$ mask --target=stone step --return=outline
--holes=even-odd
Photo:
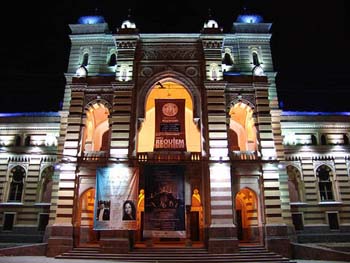
[[[64,253],[55,257],[62,259],[90,259],[117,260],[131,262],[156,262],[160,263],[183,262],[219,263],[224,262],[248,262],[252,263],[265,262],[290,262],[290,260],[272,252],[267,251],[264,247],[260,246],[261,247],[240,247],[240,252],[229,254],[212,254],[203,248],[136,248],[127,254],[121,254],[101,253],[99,248],[84,247],[74,248],[72,251]]]

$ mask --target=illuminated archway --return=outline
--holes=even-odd
[[[257,133],[253,117],[253,111],[251,107],[246,104],[242,102],[238,102],[231,107],[229,112],[230,118],[230,122],[229,127],[230,131],[228,136],[230,145],[229,146],[231,150],[248,151],[257,151]],[[236,139],[229,139],[234,138]]]
[[[78,239],[80,243],[92,242],[97,240],[97,233],[93,230],[94,214],[95,191],[94,187],[85,191],[80,195],[79,202],[79,207],[77,210],[77,216],[76,220],[77,224],[76,223],[77,228],[76,230],[79,235]]]
[[[185,99],[185,122],[186,144],[186,148],[188,152],[201,152],[200,139],[200,132],[193,118],[193,104],[192,97],[184,86],[178,83],[167,81],[168,82],[163,82],[159,85],[160,82],[155,83],[148,93],[146,97],[145,110],[145,117],[143,122],[139,130],[137,142],[137,152],[153,152],[154,148],[155,132],[155,99]]]
[[[109,114],[109,110],[106,106],[101,103],[96,102],[90,106],[86,112],[86,122],[84,130],[83,143],[82,143],[84,151],[103,151],[108,150],[109,136],[109,123],[108,118]]]
[[[238,239],[242,241],[253,241],[255,242],[259,240],[259,233],[258,210],[258,201],[255,192],[248,188],[242,188],[236,195],[235,201],[236,217],[236,222]]]

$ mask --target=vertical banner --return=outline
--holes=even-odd
[[[154,150],[169,150],[186,151],[185,130],[185,99],[155,99],[155,109],[156,113],[155,122],[155,137]]]
[[[121,165],[114,167],[101,167],[97,168],[96,177],[96,188],[94,220],[94,230],[132,230],[137,229],[136,214],[138,180],[138,174],[130,169]]]
[[[173,238],[186,238],[185,223],[185,204],[184,173],[184,167],[180,166],[146,166],[145,169],[145,206],[144,231],[143,233],[144,237]]]

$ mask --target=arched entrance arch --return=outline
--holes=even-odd
[[[259,226],[258,203],[258,199],[256,193],[252,190],[246,187],[239,191],[236,195],[235,200],[236,219],[237,235],[238,239],[243,242],[259,242],[260,238],[259,237]]]
[[[189,93],[193,102],[193,116],[196,120],[200,118],[201,108],[201,98],[200,91],[197,85],[190,79],[185,75],[179,72],[177,72],[170,70],[169,70],[156,74],[145,82],[142,88],[138,94],[138,102],[137,118],[141,119],[145,118],[145,112],[146,102],[145,98],[147,98],[150,91],[159,83],[171,82],[176,83],[184,87]]]
[[[145,152],[154,152],[155,124],[156,115],[155,108],[156,100],[161,99],[166,99],[175,101],[181,99],[185,100],[184,119],[184,130],[186,138],[186,151],[191,152],[201,152],[201,147],[200,130],[198,126],[198,120],[195,116],[195,105],[192,94],[188,90],[183,84],[171,78],[167,78],[157,81],[147,93],[144,100],[144,116],[143,121],[138,131],[136,150],[138,153]]]

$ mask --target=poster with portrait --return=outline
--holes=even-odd
[[[185,128],[185,99],[155,99],[155,109],[156,113],[155,120],[155,135],[154,150],[158,151],[163,150],[167,150],[186,151]]]
[[[96,173],[96,182],[94,218],[94,230],[133,230],[137,228],[136,215],[136,207],[138,195],[137,196],[138,180],[138,174],[130,168],[119,165],[111,167],[98,167]]]
[[[150,166],[145,166],[144,172],[145,176],[145,204],[144,225],[144,229],[143,233],[144,237],[175,238],[186,238],[185,223],[185,209],[184,174],[184,166],[174,166],[176,165]]]

